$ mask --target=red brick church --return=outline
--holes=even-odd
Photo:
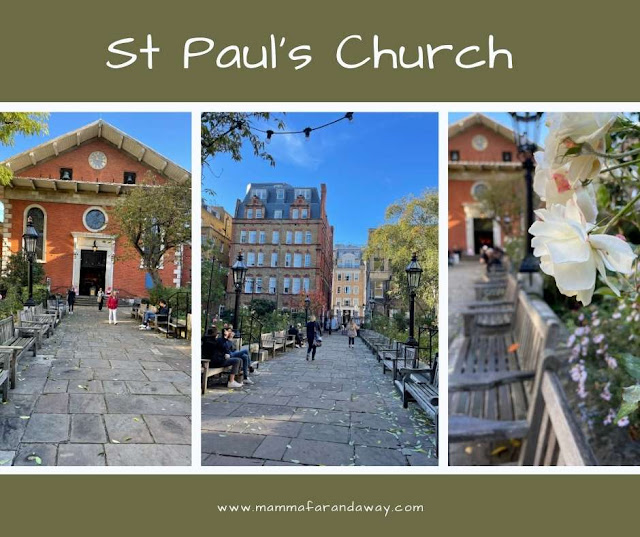
[[[449,126],[448,192],[449,210],[448,222],[449,236],[448,247],[450,251],[459,251],[468,255],[476,255],[483,246],[503,246],[504,237],[501,236],[501,228],[496,220],[483,213],[477,198],[479,193],[490,183],[510,179],[522,179],[524,188],[522,164],[519,160],[512,130],[480,113],[475,113]]]
[[[37,250],[37,262],[42,264],[52,293],[64,293],[72,285],[79,295],[93,295],[99,287],[104,290],[115,289],[124,297],[147,296],[152,279],[141,267],[141,257],[132,254],[133,250],[124,236],[119,236],[112,212],[115,202],[129,191],[138,188],[160,188],[164,182],[190,180],[190,173],[142,143],[104,121],[99,120],[12,157],[0,163],[13,171],[13,179],[7,187],[0,186],[0,201],[4,207],[4,222],[0,221],[2,267],[4,271],[10,254],[19,252],[27,218],[31,216],[40,237]],[[167,253],[160,271],[163,284],[168,287],[183,287],[191,283],[191,254],[189,245]]]

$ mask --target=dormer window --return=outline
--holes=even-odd
[[[246,209],[246,218],[248,219],[252,219],[253,217],[253,209]]]
[[[70,168],[60,168],[60,180],[72,180],[73,174],[73,170]]]
[[[310,200],[311,196],[311,192],[310,189],[295,189],[295,198],[302,197],[306,200]]]
[[[256,189],[254,190],[253,191],[253,195],[259,199],[262,200],[266,200],[267,198],[267,191],[264,189]]]
[[[277,200],[284,200],[285,196],[285,192],[284,189],[278,189],[277,188],[276,193]]]

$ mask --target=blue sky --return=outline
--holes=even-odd
[[[366,244],[368,228],[384,223],[384,211],[388,205],[408,194],[419,194],[429,187],[437,188],[438,167],[437,163],[438,147],[437,114],[413,113],[355,113],[352,123],[345,121],[312,133],[308,142],[303,135],[275,135],[267,148],[277,161],[275,167],[253,156],[251,150],[244,146],[242,162],[235,162],[225,155],[218,156],[203,168],[203,191],[208,188],[215,191],[216,196],[207,200],[221,206],[233,214],[237,198],[243,198],[246,192],[246,185],[251,182],[286,182],[295,186],[318,186],[323,182],[327,184],[327,209],[330,223],[335,227],[335,243]],[[289,113],[284,116],[287,130],[300,130],[308,126],[314,127],[340,117],[343,112],[331,113]]]
[[[191,116],[187,113],[51,113],[48,120],[49,134],[41,136],[17,136],[13,146],[0,146],[0,161],[38,145],[46,141],[76,129],[99,119],[103,119],[152,148],[187,170],[191,170]]]

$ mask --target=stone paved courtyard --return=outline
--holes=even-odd
[[[413,403],[405,410],[389,374],[383,375],[381,366],[360,340],[356,339],[355,349],[348,349],[347,337],[335,332],[332,336],[326,335],[314,361],[305,361],[306,349],[294,349],[260,365],[258,372],[252,377],[257,384],[232,391],[224,385],[210,388],[202,403],[202,465],[274,466],[295,465],[363,466],[437,465],[433,423]]]
[[[460,313],[466,306],[466,304],[475,300],[473,282],[481,278],[485,272],[485,265],[480,264],[477,258],[466,258],[458,264],[453,266],[449,266],[448,271],[449,284],[448,293],[448,306],[449,326],[448,337],[450,343],[460,333],[462,328],[461,323],[462,319]]]
[[[58,465],[62,466],[147,465],[191,465],[191,348],[186,340],[167,339],[157,333],[138,331],[139,323],[131,318],[129,308],[119,308],[118,326],[109,325],[106,309],[99,313],[95,307],[76,307],[75,314],[66,316],[35,357],[29,355],[20,361],[17,388],[10,391],[8,403],[0,405],[0,465]]]

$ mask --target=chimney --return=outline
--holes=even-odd
[[[321,217],[325,218],[326,214],[326,195],[327,191],[325,183],[321,183],[320,188],[321,186]]]

